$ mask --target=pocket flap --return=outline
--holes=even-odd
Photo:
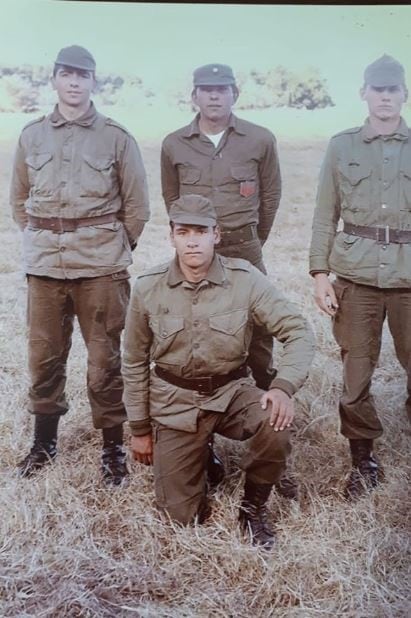
[[[217,315],[210,316],[209,323],[211,328],[229,335],[235,335],[239,329],[240,329],[248,322],[248,310],[243,309],[235,311]]]
[[[52,159],[52,154],[50,153],[37,153],[27,157],[26,160],[27,165],[34,169],[38,170],[42,168],[46,163]]]
[[[150,327],[155,334],[160,338],[165,339],[171,336],[184,329],[184,318],[175,316],[152,316],[149,320]]]
[[[114,161],[112,157],[101,157],[97,158],[83,153],[83,157],[89,166],[98,171],[102,171],[109,168],[113,165]]]
[[[251,165],[241,165],[231,165],[231,173],[232,177],[239,181],[248,180],[252,180],[256,178],[256,169]]]
[[[348,165],[340,166],[339,169],[342,175],[349,180],[352,185],[356,185],[362,180],[370,176],[371,172],[371,168],[370,164],[359,162],[351,161]]]
[[[191,166],[184,165],[180,167],[180,179],[182,183],[189,184],[194,184],[198,182],[201,176],[201,172],[198,168]]]

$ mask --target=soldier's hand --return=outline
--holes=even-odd
[[[334,316],[338,308],[338,303],[333,286],[326,273],[318,273],[314,275],[315,285],[314,297],[318,306],[322,311],[331,316]]]
[[[263,410],[268,409],[270,412],[270,424],[274,429],[276,431],[281,431],[290,427],[294,418],[294,404],[293,399],[288,396],[283,390],[273,388],[264,394],[261,399],[261,403]]]
[[[153,446],[152,433],[151,433],[141,436],[132,436],[130,446],[134,459],[139,462],[146,465],[153,465]]]

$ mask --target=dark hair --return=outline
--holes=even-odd
[[[170,225],[171,230],[174,230],[175,224],[174,222],[170,220],[169,223],[169,227]],[[204,227],[211,227],[209,226],[203,226],[196,224],[192,224],[193,226]],[[217,224],[213,226],[212,225],[213,231],[217,226],[219,224]],[[192,225],[190,224],[185,224],[188,225]]]
[[[53,77],[56,77],[56,75],[59,69],[64,69],[70,71],[86,71],[92,74],[92,75],[95,80],[95,71],[93,71],[89,69],[80,69],[75,67],[71,67],[70,65],[61,64],[59,63],[55,63],[53,69]]]
[[[239,95],[239,90],[237,86],[238,85],[232,84],[230,85],[235,99],[237,99]],[[192,91],[191,96],[193,96],[197,93],[196,92],[197,89],[203,87],[201,86],[194,86]],[[212,85],[208,86],[211,87],[212,87]]]

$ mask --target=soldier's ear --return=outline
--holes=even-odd
[[[234,104],[236,103],[239,97],[239,91],[237,87],[238,86],[232,86],[232,90],[233,94]]]
[[[366,90],[366,85],[364,84],[360,89],[359,93],[362,100],[365,100]]]
[[[219,243],[221,239],[221,234],[220,229],[218,225],[217,224],[214,228],[214,233],[215,245],[219,244]]]
[[[197,94],[196,93],[196,88],[194,88],[191,94],[191,99],[194,106],[198,106]]]
[[[173,248],[175,248],[174,234],[174,230],[173,226],[170,226],[170,242]]]

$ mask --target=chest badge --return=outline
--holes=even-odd
[[[254,181],[242,181],[240,184],[240,195],[244,197],[249,197],[255,194],[256,190],[256,182]]]

